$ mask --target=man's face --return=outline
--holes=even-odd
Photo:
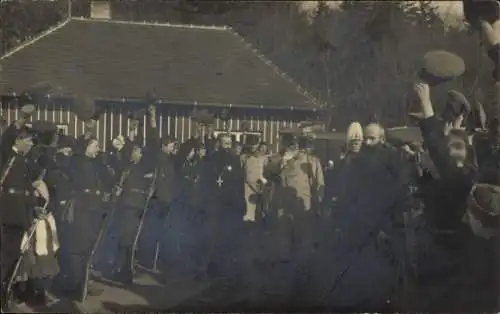
[[[240,155],[242,152],[242,146],[240,145],[235,145],[234,150],[234,151],[236,155]]]
[[[99,146],[97,140],[91,140],[87,146],[86,148],[85,155],[89,156],[90,157],[96,157],[99,152]]]
[[[30,137],[24,137],[26,138],[18,139],[17,138],[15,145],[18,150],[23,154],[27,154],[33,147],[34,146],[33,139]]]
[[[267,154],[267,150],[268,150],[267,146],[268,145],[262,144],[258,147],[259,153],[263,154],[261,155]]]
[[[67,157],[71,156],[73,152],[71,147],[64,147],[60,149],[59,148],[58,153],[59,153]]]
[[[203,146],[202,148],[199,148],[198,151],[198,155],[200,158],[204,158],[206,155],[206,150]]]
[[[382,143],[383,141],[383,131],[381,127],[377,124],[370,124],[365,127],[363,134],[364,134],[364,144],[369,147],[375,146]]]
[[[131,155],[131,160],[134,162],[139,162],[142,158],[143,154],[142,153],[142,149],[139,147],[134,147],[134,148]]]
[[[466,161],[467,155],[467,146],[463,139],[457,136],[451,135],[449,136],[448,145],[448,150],[450,157],[459,163],[462,163]]]
[[[167,154],[176,154],[177,152],[177,146],[175,142],[173,142],[166,144],[162,145],[162,151]]]
[[[351,139],[349,142],[349,146],[348,151],[356,153],[360,152],[360,151],[362,147],[363,141],[360,139]]]
[[[118,138],[115,138],[112,142],[113,149],[114,147],[118,152],[122,150],[124,146],[124,144],[122,140]]]
[[[97,122],[95,119],[90,119],[85,122],[85,129],[86,131],[90,131],[96,128]]]
[[[224,135],[223,137],[222,135],[219,141],[220,143],[220,148],[229,150],[230,149],[232,148],[232,140],[230,136]]]

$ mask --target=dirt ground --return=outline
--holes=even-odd
[[[168,310],[188,299],[200,294],[211,286],[211,283],[191,280],[184,278],[175,278],[175,276],[171,276],[166,280],[162,280],[159,275],[145,269],[140,269],[136,277],[136,281],[134,285],[126,286],[102,279],[98,277],[94,277],[94,285],[98,288],[102,289],[103,293],[99,296],[89,296],[83,304],[79,302],[75,302],[65,299],[61,299],[56,303],[47,308],[32,308],[25,304],[21,304],[12,309],[11,313],[52,313],[56,312],[69,313],[108,313],[142,311],[153,311]]]

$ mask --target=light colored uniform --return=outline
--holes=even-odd
[[[244,221],[255,221],[255,217],[257,209],[258,204],[257,195],[260,188],[258,183],[259,179],[264,185],[267,181],[264,177],[263,173],[267,160],[265,156],[252,155],[248,155],[243,159],[243,163],[245,184],[244,193],[245,193],[246,211],[244,218],[243,217]]]
[[[278,213],[283,212],[298,213],[310,210],[321,203],[324,192],[324,179],[322,167],[318,158],[301,151],[295,157],[288,160],[282,159],[281,183],[276,192],[276,196],[278,199]]]

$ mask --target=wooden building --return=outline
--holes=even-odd
[[[84,95],[96,100],[96,104],[102,113],[98,125],[98,137],[105,149],[111,139],[121,134],[127,136],[130,111],[136,108],[147,93],[153,91],[158,97],[158,106],[160,137],[169,134],[184,142],[193,135],[196,128],[190,117],[193,108],[205,109],[216,114],[229,107],[231,118],[228,124],[238,139],[245,122],[251,132],[259,133],[272,149],[277,149],[280,129],[296,126],[299,121],[320,119],[325,106],[300,87],[230,28],[114,21],[103,16],[88,19],[71,18],[1,57],[0,92],[4,95],[20,92],[42,81],[61,88],[62,96]],[[33,119],[55,122],[66,133],[75,137],[83,133],[83,123],[72,112],[71,104],[47,95],[46,100],[39,103]],[[15,104],[3,101],[0,114],[10,123],[17,118],[18,110]],[[216,118],[214,129],[218,131],[222,129],[223,123]]]

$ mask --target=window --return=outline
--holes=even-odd
[[[252,134],[257,135],[260,137],[262,137],[262,133],[260,132],[247,132],[239,131],[227,132],[220,130],[222,131],[215,131],[214,134],[217,138],[221,133],[227,133],[231,134],[232,140],[235,141],[242,142],[243,140],[243,135],[246,134]]]
[[[68,135],[68,125],[59,124],[57,125],[56,126],[59,133],[64,135]],[[26,124],[26,126],[31,128],[32,126],[32,124]]]

